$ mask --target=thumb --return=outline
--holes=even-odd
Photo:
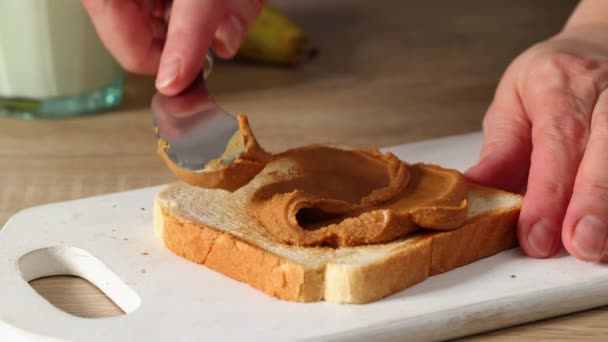
[[[465,176],[470,180],[480,184],[518,193],[524,192],[530,163],[531,145],[531,131],[529,122],[517,95],[516,88],[502,81],[498,88],[494,99],[487,112],[483,122],[484,140],[480,155],[480,161],[474,166],[465,172]]]

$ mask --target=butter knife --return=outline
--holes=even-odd
[[[174,96],[166,96],[158,92],[152,97],[151,108],[154,129],[158,138],[167,143],[161,145],[169,159],[180,168],[193,171],[203,171],[208,162],[219,157],[224,151],[229,141],[239,128],[236,118],[222,109],[210,96],[206,84],[206,77],[210,74],[213,64],[212,54],[208,53],[203,71],[186,90]]]

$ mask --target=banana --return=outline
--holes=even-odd
[[[237,59],[268,64],[291,66],[298,65],[308,60],[316,54],[316,50],[312,45],[308,37],[301,27],[296,24],[283,13],[278,10],[266,5],[250,29],[241,47],[236,56]]]

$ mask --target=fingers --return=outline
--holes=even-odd
[[[155,73],[160,59],[164,37],[164,23],[159,19],[153,19],[149,15],[151,1],[143,2],[116,0],[83,0],[82,3],[89,14],[100,37],[106,47],[123,67],[132,72],[150,74]]]
[[[201,71],[207,51],[211,44],[212,39],[224,12],[224,1],[206,0],[175,0],[172,5],[171,14],[165,46],[162,55],[156,81],[156,88],[165,95],[174,95],[186,88]]]
[[[470,180],[488,186],[499,188],[513,192],[521,192],[524,188],[530,162],[529,156],[531,151],[530,124],[526,117],[512,82],[507,75],[497,89],[495,97],[484,118],[484,143],[481,150],[480,162],[465,173]]]
[[[564,222],[562,237],[565,246],[569,253],[580,259],[588,261],[608,260],[608,120],[608,90],[604,90],[600,95],[594,109],[591,124],[591,131],[586,150],[577,175],[573,193]]]
[[[223,58],[231,58],[237,53],[240,46],[245,38],[248,28],[254,23],[255,19],[261,10],[265,1],[261,0],[233,0],[228,2],[226,11],[227,15],[222,19],[215,34],[213,42],[213,49],[216,55]]]
[[[561,247],[561,232],[563,220],[572,192],[575,177],[587,142],[590,123],[590,118],[594,100],[589,97],[584,98],[589,102],[583,102],[568,89],[544,89],[542,95],[531,93],[530,110],[533,117],[532,137],[533,147],[527,191],[523,204],[518,225],[518,235],[521,246],[528,255],[540,258],[551,256]]]
[[[229,15],[222,20],[215,34],[212,45],[214,53],[221,58],[232,58],[237,52],[245,37],[246,29],[242,20],[240,20],[236,15]]]
[[[164,95],[174,95],[186,88],[201,71],[208,50],[211,46],[219,57],[229,58],[235,55],[244,39],[247,29],[254,21],[264,4],[263,0],[234,0],[230,1],[208,0],[174,0],[171,9],[171,18],[168,29],[160,15],[163,11],[163,2],[159,0],[126,1],[122,0],[82,0],[102,40],[108,49],[125,69],[134,72],[152,74],[157,72],[156,87]]]

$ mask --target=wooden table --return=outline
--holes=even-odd
[[[388,0],[375,1],[357,0],[324,1],[320,0],[286,0],[277,2],[307,29],[322,53],[316,60],[298,69],[285,69],[236,64],[219,64],[211,78],[211,88],[221,104],[229,111],[248,113],[262,143],[273,151],[312,142],[383,146],[466,132],[480,129],[480,122],[502,71],[518,53],[534,42],[547,37],[558,30],[577,1],[496,1],[478,0],[439,2]],[[29,121],[0,118],[0,224],[20,209],[40,204],[160,184],[174,179],[155,153],[154,137],[151,131],[148,106],[153,87],[151,78],[131,76],[127,79],[125,105],[110,113],[67,120]],[[608,333],[608,309],[601,308],[581,313],[498,331],[470,338],[476,340],[490,338],[512,339],[595,339]],[[91,284],[79,278],[54,277],[32,281],[32,286],[55,305],[76,315],[96,317],[120,314],[120,310]]]

